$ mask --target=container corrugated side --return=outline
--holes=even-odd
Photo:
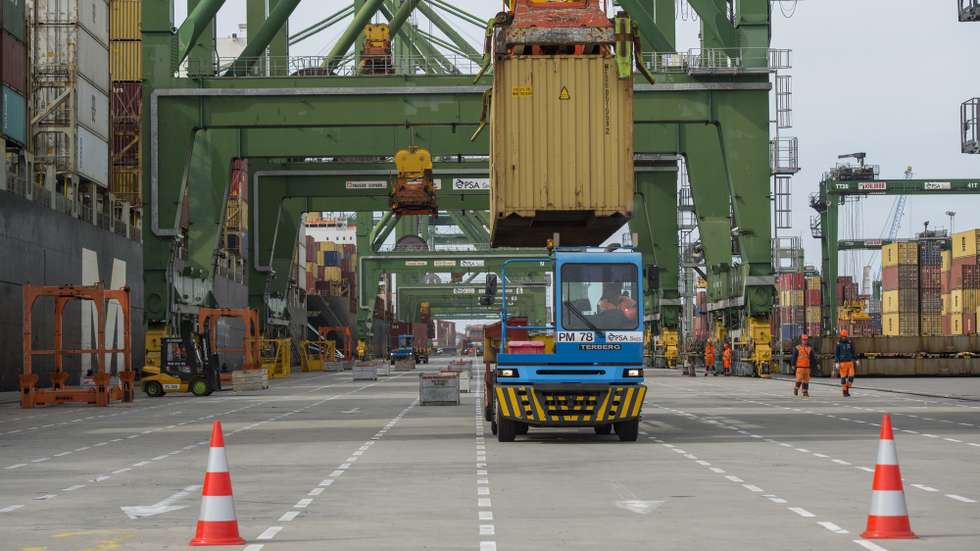
[[[77,169],[78,173],[103,187],[108,187],[109,181],[109,149],[108,142],[83,127],[79,126],[76,133],[77,145]]]
[[[75,67],[78,74],[92,83],[102,91],[108,93],[109,89],[109,50],[83,28],[76,26],[39,26],[35,27],[35,72],[40,73],[55,73],[60,74]]]
[[[34,0],[34,16],[40,25],[65,25],[78,24],[84,28],[104,45],[108,45],[109,39],[109,6],[107,0]]]
[[[13,35],[3,30],[0,34],[0,79],[3,84],[22,94],[27,94],[27,84],[28,64],[26,46]]]
[[[140,171],[138,168],[120,167],[114,167],[112,169],[110,184],[110,192],[121,199],[125,200],[134,205],[141,204],[141,184]]]
[[[140,22],[141,14],[141,0],[112,0],[110,6],[110,40],[114,41],[119,40],[141,40]]]
[[[105,140],[110,137],[110,122],[109,99],[106,94],[84,79],[79,79],[76,84],[76,94],[77,110],[76,115],[78,124],[93,132]]]
[[[980,251],[980,229],[968,230],[970,231],[959,232],[953,235],[952,246],[952,258],[957,259],[969,257],[976,257]]]
[[[25,0],[0,0],[0,19],[2,28],[14,36],[23,43],[27,41]]]
[[[110,71],[113,81],[141,81],[141,50],[142,42],[137,40],[115,40],[110,43]]]
[[[6,139],[23,145],[27,144],[27,107],[26,98],[7,86],[2,86],[2,99],[0,99],[0,134],[4,135]]]
[[[541,245],[555,231],[561,232],[563,244],[598,244],[620,227],[631,215],[634,193],[633,140],[633,79],[620,79],[613,57],[581,56],[517,56],[496,63],[491,113],[491,202],[494,245]]]

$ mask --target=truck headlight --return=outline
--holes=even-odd
[[[626,370],[625,368],[623,376],[626,377],[643,377],[644,375],[643,369],[639,368],[631,368]]]
[[[498,378],[512,378],[519,377],[518,369],[506,368],[504,369],[498,369],[497,374]]]

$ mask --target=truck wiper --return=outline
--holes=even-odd
[[[602,331],[591,321],[576,307],[569,301],[566,301],[562,304],[572,312],[581,320],[593,331],[598,333]]]

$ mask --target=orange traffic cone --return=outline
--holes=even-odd
[[[914,539],[918,537],[911,530],[892,427],[890,415],[885,414],[882,421],[879,447],[872,489],[872,500],[866,530],[860,537],[868,539]]]
[[[214,421],[207,470],[203,484],[201,509],[195,537],[190,543],[191,546],[238,545],[246,543],[239,534],[233,499],[231,482],[220,421]]]

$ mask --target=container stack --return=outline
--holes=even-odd
[[[951,289],[952,255],[952,250],[946,250],[941,253],[942,260],[941,271],[941,298],[942,308],[941,313],[942,335],[952,335]]]
[[[0,138],[10,145],[26,146],[28,128],[27,121],[28,71],[26,14],[23,0],[0,0]],[[0,154],[5,151],[0,147]],[[0,155],[0,163],[4,156]]]
[[[118,198],[138,208],[142,205],[142,187],[141,183],[142,161],[140,124],[142,113],[141,56],[141,39],[140,24],[141,0],[110,0],[109,13],[109,61],[112,80],[112,148],[111,155],[112,169],[110,190]],[[227,249],[232,250],[230,239],[226,238]],[[240,246],[240,238],[234,245]]]
[[[225,250],[237,257],[244,258],[247,250],[248,210],[248,165],[246,159],[235,159],[233,162],[226,211],[225,234]],[[297,258],[305,259],[306,254],[304,250]],[[299,281],[305,283],[305,277],[300,277]],[[301,244],[305,246],[305,239]],[[305,260],[302,261],[305,267]]]
[[[945,245],[945,239],[921,239],[918,243],[918,251],[920,327],[920,335],[925,336],[939,336],[943,334],[942,321],[942,250]]]
[[[803,273],[782,273],[777,277],[777,288],[779,295],[778,322],[778,331],[779,339],[785,342],[795,342],[806,332],[805,277]]]
[[[328,241],[317,242],[311,237],[307,237],[307,247],[306,270],[309,275],[310,289],[324,296],[345,296],[350,298],[352,308],[356,308],[356,278],[355,274],[357,261],[356,246],[352,244],[339,244]]]
[[[83,182],[79,194],[88,198],[86,208],[98,208],[96,192],[83,183],[90,182],[101,188],[109,188],[110,91],[111,87],[109,71],[109,8],[105,0],[34,0],[33,24],[33,74],[31,104],[35,119],[32,123],[35,162],[39,165],[38,173],[44,173],[50,166],[61,177],[64,194],[73,194],[71,176],[78,176]],[[21,0],[2,0],[6,10],[12,5],[24,5]]]
[[[950,292],[949,309],[951,316],[950,335],[977,335],[977,316],[980,305],[980,259],[980,230],[972,230],[954,234],[952,241],[950,280]]]
[[[805,277],[805,333],[810,336],[817,336],[821,334],[822,311],[821,277],[816,275],[809,275]]]
[[[707,309],[707,293],[705,289],[698,289],[695,296],[695,301],[693,313],[693,318],[692,337],[695,342],[706,342],[710,334],[709,319]]]
[[[920,336],[919,271],[919,247],[917,242],[910,242],[898,242],[885,246],[882,250],[882,331],[885,336]]]

